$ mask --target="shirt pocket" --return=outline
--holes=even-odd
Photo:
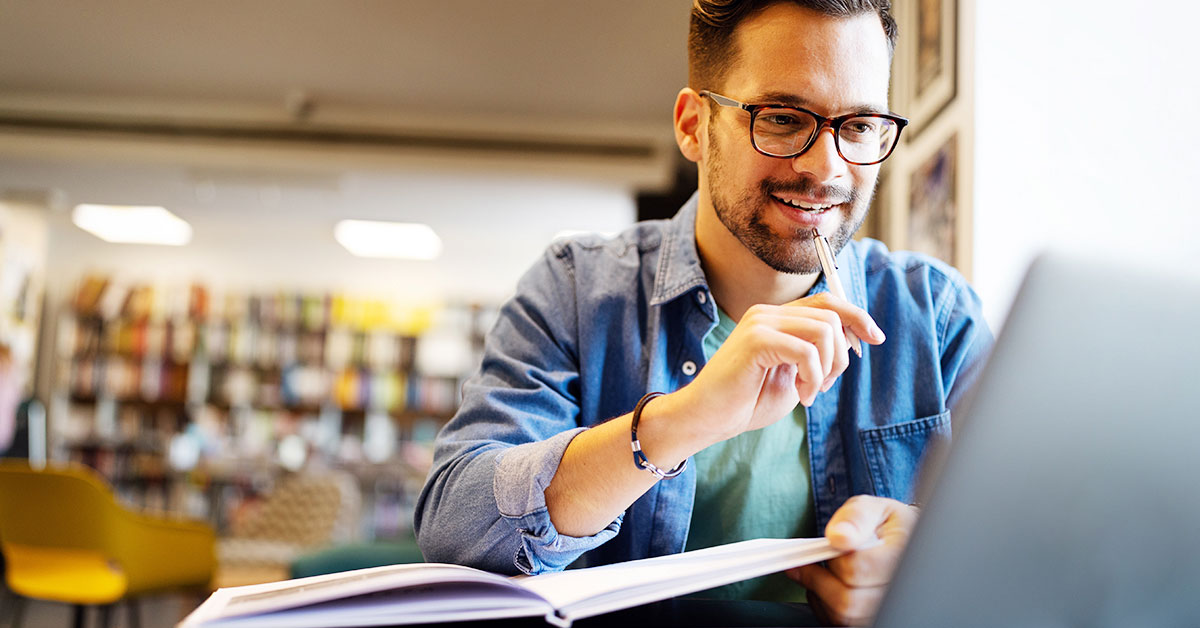
[[[939,414],[904,422],[859,430],[860,439],[869,475],[873,484],[875,495],[893,498],[906,503],[911,503],[915,492],[921,461],[929,447],[934,444],[948,442],[951,435],[950,413],[948,410]]]

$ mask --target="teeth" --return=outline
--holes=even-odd
[[[796,200],[778,199],[791,206],[809,211],[822,211],[830,208],[834,205],[823,205],[806,203]]]

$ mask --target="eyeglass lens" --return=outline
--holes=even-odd
[[[752,135],[756,147],[762,152],[776,156],[792,156],[802,151],[819,129],[819,120],[804,112],[788,108],[769,108],[760,110],[754,120]],[[865,115],[846,119],[837,130],[837,147],[843,158],[852,163],[869,164],[883,159],[892,149],[898,134],[898,126],[889,118]]]

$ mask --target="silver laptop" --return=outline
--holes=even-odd
[[[1200,626],[1200,277],[1170,276],[1129,267],[1106,268],[1062,257],[1041,257],[1031,266],[975,391],[956,420],[954,446],[942,460],[919,523],[877,619],[877,627]]]

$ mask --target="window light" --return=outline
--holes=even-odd
[[[192,235],[192,226],[163,207],[155,206],[125,206],[82,204],[75,207],[72,213],[72,220],[75,225],[107,242],[180,246],[190,243]]]
[[[424,224],[358,220],[342,220],[335,225],[334,235],[336,240],[352,254],[362,257],[426,260],[436,259],[442,251],[442,241],[430,226]]]
[[[558,240],[583,235],[596,235],[606,239],[612,239],[619,234],[614,231],[576,230],[575,229],[557,231],[551,240]]]

